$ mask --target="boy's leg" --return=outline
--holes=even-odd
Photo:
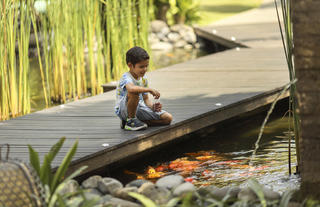
[[[129,93],[128,91],[127,98],[127,108],[128,118],[135,118],[136,116],[136,112],[139,101],[139,94],[135,93]]]
[[[144,129],[148,128],[147,127],[147,125],[143,122],[136,118],[136,114],[137,108],[139,101],[139,94],[135,93],[130,93],[128,92],[126,99],[126,109],[127,115],[123,117],[125,118],[125,119],[123,123],[125,123],[124,128],[124,129],[128,130],[132,130],[134,131]]]
[[[160,119],[156,120],[144,120],[143,122],[147,123],[149,127],[150,126],[154,126],[169,125],[171,123],[172,119],[173,119],[171,114],[167,112],[164,113],[160,115]]]
[[[168,125],[170,124],[172,120],[172,116],[171,114],[167,112],[162,110],[161,112],[155,112],[147,106],[145,104],[143,101],[140,101],[137,108],[137,112],[136,114],[139,119],[140,120],[144,122],[150,126]]]

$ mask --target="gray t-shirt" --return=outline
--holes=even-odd
[[[131,83],[137,86],[146,87],[148,87],[148,82],[146,76],[143,77],[138,79],[138,80],[133,77],[130,73],[131,72],[127,72],[123,74],[116,89],[116,97],[115,112],[118,116],[120,112],[120,103],[123,98],[126,98],[127,94],[126,84]],[[143,93],[139,94],[140,101],[142,100],[143,102],[143,95],[148,94],[146,93]]]

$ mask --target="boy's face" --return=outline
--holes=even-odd
[[[144,60],[139,62],[134,65],[130,62],[129,61],[128,65],[130,69],[130,73],[134,76],[133,77],[137,79],[144,76],[147,71],[149,64],[149,60]]]

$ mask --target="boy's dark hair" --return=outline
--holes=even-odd
[[[147,52],[142,48],[137,46],[135,46],[127,51],[126,56],[126,63],[128,64],[129,62],[133,64],[134,67],[135,65],[135,64],[145,60],[149,60],[149,56]]]

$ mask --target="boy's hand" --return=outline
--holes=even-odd
[[[160,112],[162,109],[162,104],[159,102],[155,103],[153,105],[153,111],[158,112]]]
[[[160,94],[157,90],[153,89],[150,89],[150,93],[153,95],[155,99],[159,99],[160,98]]]

